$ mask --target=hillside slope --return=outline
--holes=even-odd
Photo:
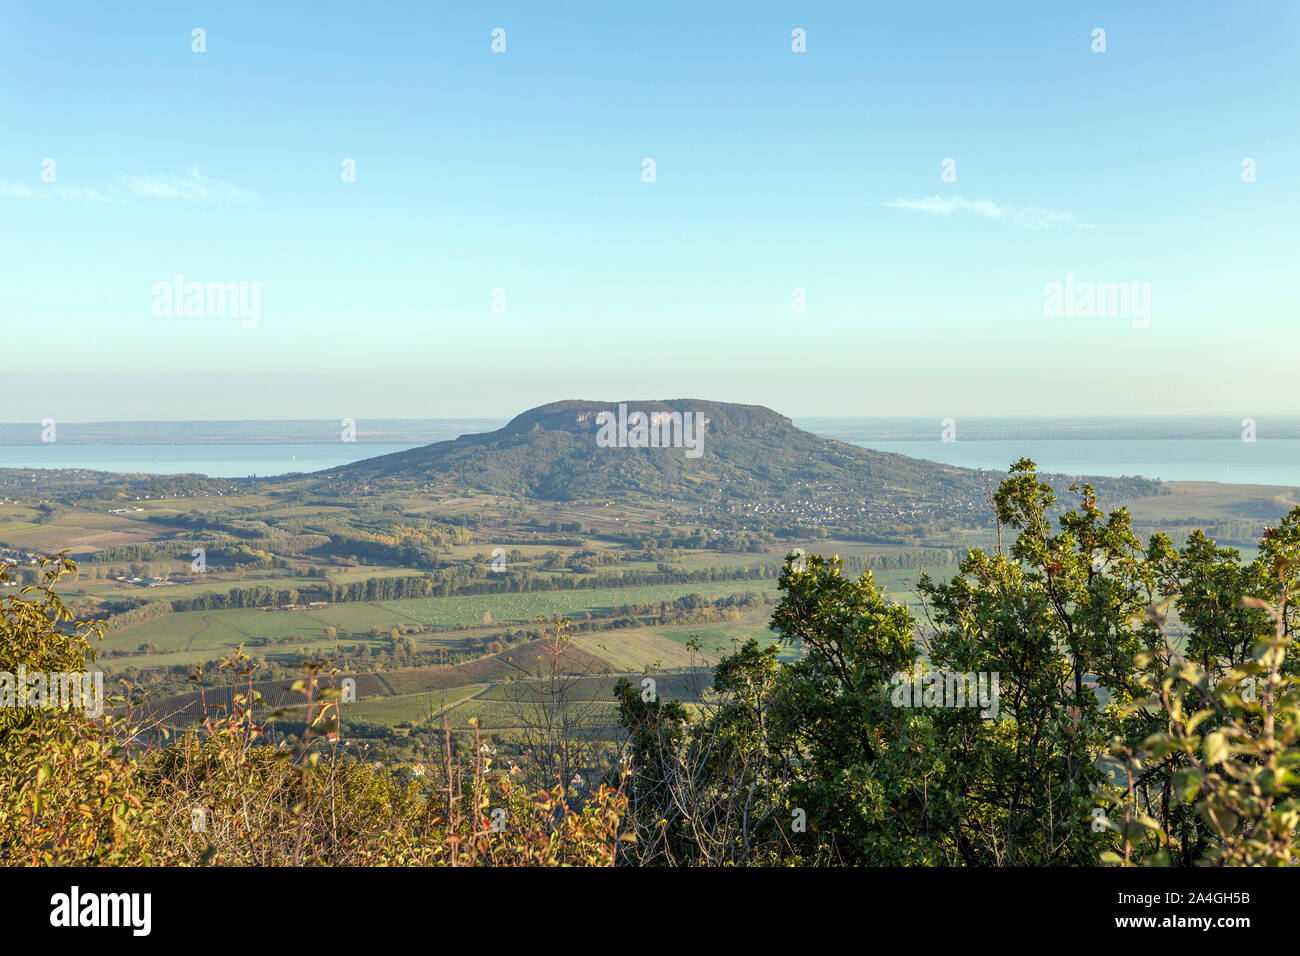
[[[706,418],[699,456],[691,458],[686,447],[601,447],[596,440],[603,427],[597,415],[609,411],[617,420],[619,403],[572,400],[552,403],[522,413],[500,429],[366,460],[321,473],[322,477],[380,485],[439,484],[552,500],[634,496],[682,502],[710,502],[818,496],[826,493],[879,500],[897,497],[936,499],[982,494],[989,477],[974,471],[861,448],[810,434],[769,408],[690,399],[625,402],[629,413],[693,413]]]

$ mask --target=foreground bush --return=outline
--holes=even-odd
[[[298,745],[268,744],[255,717],[260,701],[250,688],[235,698],[235,706],[175,740],[151,741],[158,729],[134,723],[130,711],[92,719],[81,710],[26,705],[0,708],[0,753],[6,784],[0,788],[0,861],[12,865],[611,865],[616,855],[625,800],[620,792],[601,786],[580,802],[561,789],[532,793],[514,783],[507,768],[493,768],[486,748],[480,746],[468,766],[459,766],[448,752],[439,783],[421,784],[347,755],[347,747],[329,739],[336,727],[336,692],[325,686],[325,675],[313,670],[300,686],[309,699],[303,710],[307,729]],[[69,561],[49,566],[43,584],[5,598],[0,606],[0,671],[63,672],[84,670],[92,658],[96,626],[72,620],[53,590],[61,576],[74,570]],[[237,680],[249,680],[247,662],[239,655],[227,662]]]

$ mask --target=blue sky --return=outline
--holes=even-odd
[[[504,417],[549,400],[693,397],[763,404],[793,416],[1279,414],[1300,412],[1290,369],[1299,358],[1295,228],[1300,212],[1300,6],[1291,3],[1009,4],[991,11],[972,4],[316,4],[290,13],[254,3],[6,4],[0,7],[0,312],[9,346],[0,419]],[[1150,283],[1150,320],[1045,317],[1044,285],[1070,274],[1084,281]],[[181,273],[188,282],[260,282],[259,320],[156,316],[154,286]],[[807,53],[792,53],[792,29],[806,30]],[[506,52],[493,54],[491,30],[505,29]],[[1255,160],[1257,182],[1242,182],[1242,159]],[[192,52],[192,29],[205,30],[206,53]],[[793,289],[805,289],[807,312],[792,311]],[[356,160],[356,182],[341,181],[345,158]],[[642,159],[655,160],[655,182],[642,182]],[[493,289],[505,289],[506,311],[492,312]],[[952,157],[957,181],[942,181],[942,160]],[[1106,30],[1106,52],[1092,51],[1096,27]],[[44,159],[55,160],[55,182],[42,181]]]

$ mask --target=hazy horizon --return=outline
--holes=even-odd
[[[386,425],[408,423],[506,423],[521,414],[562,401],[583,401],[598,404],[635,406],[636,402],[713,402],[732,405],[746,405],[766,408],[795,422],[873,422],[912,424],[944,421],[939,417],[914,413],[887,415],[859,413],[827,414],[790,414],[780,407],[760,402],[744,402],[698,397],[682,398],[558,399],[519,409],[508,414],[475,416],[445,415],[412,416],[406,415],[368,415],[365,420]],[[961,420],[971,423],[1045,425],[1059,424],[1101,429],[1112,425],[1213,423],[1219,425],[1236,420],[1237,416],[1220,412],[1216,414],[1185,413],[1181,414],[1103,415],[1060,414],[1014,415],[964,415]],[[224,418],[178,417],[56,419],[59,426],[162,425],[264,425],[338,422],[330,417],[245,416]],[[26,430],[40,426],[41,420],[0,420],[0,445],[5,441],[9,430]],[[1300,426],[1300,414],[1277,414],[1253,418],[1257,422],[1269,422],[1287,427]]]
[[[467,435],[495,431],[531,409],[521,409],[509,416],[474,418],[459,417],[330,419],[322,418],[98,420],[85,422],[48,420],[37,422],[0,422],[0,448],[43,444],[156,446],[206,444],[215,445],[327,445],[341,441],[365,444],[428,444]],[[844,441],[933,441],[1226,440],[1248,444],[1259,441],[1300,439],[1300,416],[1266,416],[1259,418],[1228,416],[977,416],[961,417],[839,415],[835,416],[788,416],[796,428]],[[591,404],[614,407],[621,402],[591,400]],[[677,399],[684,404],[705,399]]]

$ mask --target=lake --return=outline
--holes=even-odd
[[[1032,458],[1042,471],[1084,475],[1117,476],[1139,475],[1166,480],[1193,480],[1272,485],[1300,486],[1300,439],[1272,439],[1248,443],[1233,439],[1019,439],[938,441],[934,440],[879,440],[851,442],[860,446],[964,467],[1003,470],[1020,456]],[[0,445],[0,468],[78,468],[131,473],[168,474],[198,473],[214,477],[237,478],[317,471],[418,446],[413,444],[371,444],[337,442],[316,444],[76,445],[72,444]]]
[[[345,443],[340,441],[326,444],[188,444],[166,445],[97,445],[49,444],[0,446],[0,467],[19,468],[77,468],[126,473],[175,474],[195,473],[224,478],[264,477],[297,472],[313,472],[368,458],[405,450],[416,446],[408,444],[379,444]]]
[[[1136,475],[1168,481],[1208,481],[1251,484],[1300,486],[1300,439],[1272,439],[1246,443],[1238,439],[1051,439],[942,441],[936,440],[882,441],[854,441],[860,446],[963,467],[1002,470],[1021,457],[1031,458],[1043,472],[1119,477]]]

